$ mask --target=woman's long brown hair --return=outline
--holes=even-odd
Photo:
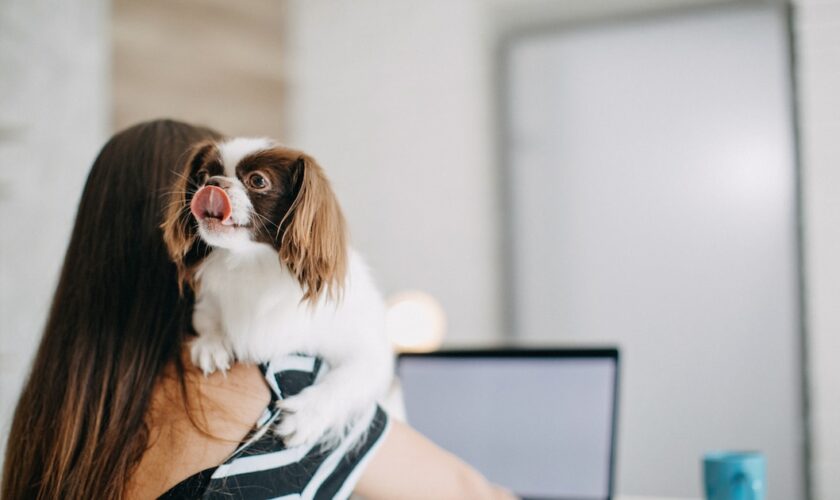
[[[6,449],[1,491],[3,499],[90,499],[121,498],[131,475],[147,446],[148,434],[145,419],[154,385],[166,366],[174,362],[182,379],[184,373],[179,354],[182,343],[190,328],[191,295],[180,296],[175,265],[169,260],[160,229],[166,203],[186,151],[193,142],[220,137],[214,131],[168,120],[160,120],[137,125],[115,135],[102,149],[93,166],[86,183],[48,319],[34,362],[16,409]]]

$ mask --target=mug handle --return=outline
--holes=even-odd
[[[754,482],[746,473],[740,471],[732,478],[731,482],[733,486],[737,486],[742,485],[748,493],[749,500],[755,500],[758,498],[755,491]]]

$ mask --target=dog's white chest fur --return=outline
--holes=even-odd
[[[279,261],[276,251],[267,245],[255,245],[254,250],[246,254],[216,249],[202,262],[196,276],[199,284],[192,324],[199,335],[192,345],[193,361],[206,372],[228,368],[233,361],[261,363],[295,352],[319,355],[332,369],[312,387],[280,403],[290,413],[283,420],[278,431],[282,436],[284,427],[288,428],[287,445],[339,439],[344,426],[352,422],[352,417],[365,411],[387,390],[392,374],[392,354],[384,330],[384,304],[363,261],[355,252],[349,250],[348,273],[343,292],[338,300],[330,299],[326,293],[313,303],[302,302],[303,291],[299,283]]]

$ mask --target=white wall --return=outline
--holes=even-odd
[[[840,375],[840,165],[840,26],[840,0],[800,0],[795,2],[797,9],[795,27],[799,68],[800,119],[802,144],[805,246],[809,333],[809,348],[813,449],[813,482],[816,500],[840,499]]]
[[[0,6],[0,163],[0,211],[3,219],[0,234],[0,443],[4,444],[10,417],[24,376],[39,338],[68,239],[82,185],[96,153],[105,139],[109,98],[108,83],[107,3],[103,0],[5,0]]]
[[[289,4],[290,54],[290,82],[289,143],[300,144],[319,156],[335,180],[352,224],[355,244],[367,254],[387,291],[418,287],[439,296],[449,312],[451,341],[497,339],[501,333],[499,258],[493,134],[492,76],[495,33],[509,22],[543,23],[637,9],[653,5],[674,7],[678,0],[551,1],[491,0],[374,1],[340,2],[292,0]],[[43,322],[85,173],[106,136],[109,103],[107,2],[103,0],[4,0],[0,7],[0,207],[6,215],[0,233],[0,438],[5,431],[12,406]],[[840,178],[836,167],[840,130],[840,7],[837,0],[797,0],[803,139],[808,279],[817,500],[840,498],[840,426],[840,374],[836,360],[840,349],[840,225]],[[39,234],[28,231],[33,218],[45,225]],[[53,205],[38,205],[46,197],[59,201]],[[399,236],[382,242],[381,234]]]
[[[322,160],[336,183],[352,224],[355,242],[368,256],[389,293],[404,288],[421,288],[436,294],[444,303],[450,316],[450,340],[498,339],[503,333],[500,324],[500,258],[496,250],[499,239],[495,152],[493,78],[496,38],[513,27],[559,23],[644,10],[717,2],[664,0],[555,1],[541,0],[362,1],[350,3],[293,0],[289,2],[290,109],[287,141],[309,149]],[[840,320],[840,227],[835,222],[840,211],[840,179],[836,166],[840,129],[839,0],[796,0],[803,158],[809,310],[816,500],[840,499],[840,443],[838,419],[840,395],[838,364]],[[380,234],[390,235],[391,241],[381,241]]]
[[[368,259],[387,294],[406,289],[421,289],[439,298],[448,314],[450,343],[494,339],[501,335],[499,300],[498,209],[494,160],[491,155],[488,61],[479,2],[470,0],[387,1],[367,0],[343,2],[305,0],[291,2],[287,48],[289,113],[286,119],[290,135],[282,140],[309,151],[321,162],[332,179],[350,221],[353,243]]]

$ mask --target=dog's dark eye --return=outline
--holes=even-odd
[[[253,173],[247,177],[247,183],[250,188],[257,190],[263,190],[268,188],[270,184],[268,180],[262,175],[258,173]]]

